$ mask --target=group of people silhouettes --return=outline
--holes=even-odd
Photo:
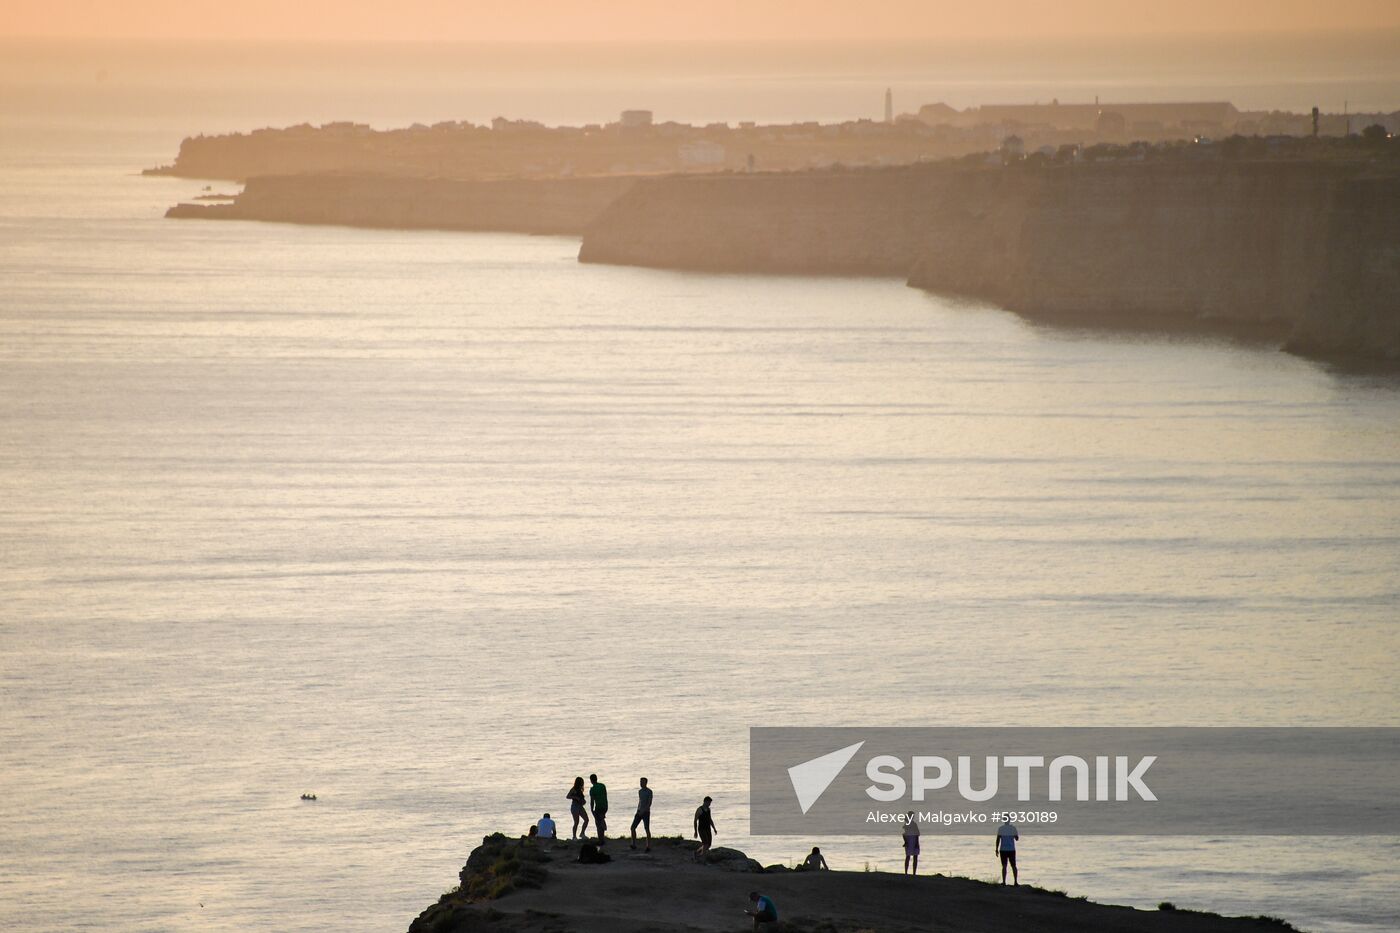
[[[599,851],[606,843],[608,803],[607,789],[596,774],[589,774],[587,790],[582,776],[576,777],[565,798],[569,801],[572,820],[572,840],[586,840],[590,824],[596,828],[596,843],[582,846],[580,861],[609,861],[608,857]],[[1020,883],[1015,853],[1020,832],[1008,818],[997,828],[994,850],[1001,862],[1002,884],[1006,883],[1008,866],[1015,886]],[[716,828],[711,809],[713,799],[707,795],[694,813],[692,824],[693,835],[700,841],[693,858],[703,861],[712,847]],[[636,849],[638,826],[643,827],[645,835],[645,851],[651,852],[651,816],[653,793],[646,777],[639,778],[637,808],[630,827],[631,848]],[[907,813],[903,829],[904,875],[917,875],[920,850],[920,827],[912,811]],[[750,893],[751,907],[745,912],[753,918],[755,931],[763,924],[777,922],[777,908],[771,897],[755,892]],[[530,828],[528,837],[551,844],[559,838],[557,824],[546,811],[540,820]],[[819,847],[813,847],[796,871],[826,871],[829,867]]]
[[[577,776],[565,797],[569,802],[572,821],[571,840],[586,839],[590,823],[595,827],[597,847],[606,844],[607,818],[609,804],[606,785],[594,773],[589,775],[589,786],[585,792],[584,777]],[[638,826],[644,829],[646,841],[645,850],[651,851],[651,810],[653,795],[646,777],[639,778],[637,808],[630,828],[632,849],[636,847]],[[548,811],[530,830],[529,837],[551,843],[559,838],[557,825]],[[708,807],[711,798],[706,797],[704,806]],[[710,821],[711,833],[714,824]]]
[[[1016,849],[1019,838],[1019,831],[1013,822],[1008,818],[998,827],[995,838],[994,851],[1001,863],[1001,884],[1006,884],[1008,866],[1011,870],[1014,886],[1019,884],[1019,874],[1016,861]],[[920,828],[913,811],[906,814],[903,833],[904,863],[904,871],[906,875],[917,874],[920,849]]]
[[[565,798],[569,801],[572,820],[571,840],[587,839],[590,822],[595,828],[596,846],[606,845],[607,817],[609,806],[606,785],[594,774],[590,774],[586,791],[583,776],[576,777]],[[631,848],[635,849],[638,840],[637,831],[640,825],[645,835],[645,851],[651,851],[651,816],[653,792],[644,776],[639,781],[637,806],[630,828]],[[700,842],[694,857],[702,861],[712,846],[716,828],[711,809],[713,799],[707,795],[694,813],[692,833]],[[530,828],[529,837],[540,841],[553,842],[559,838],[557,825],[550,813],[545,812],[540,820]]]

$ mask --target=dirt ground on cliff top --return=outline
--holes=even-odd
[[[1004,887],[966,879],[937,876],[908,877],[893,873],[773,871],[758,873],[741,869],[755,865],[738,853],[727,863],[697,865],[692,858],[695,842],[673,839],[657,840],[652,853],[629,849],[626,839],[610,841],[606,848],[613,861],[599,866],[577,863],[578,845],[558,845],[549,853],[548,875],[541,887],[515,891],[482,907],[506,914],[494,921],[462,915],[444,930],[577,931],[587,933],[644,931],[739,931],[753,928],[744,911],[750,904],[748,892],[756,890],[775,900],[782,923],[765,929],[785,931],[900,933],[917,930],[955,933],[1036,933],[1146,931],[1150,933],[1279,933],[1290,928],[1273,921],[1228,918],[1185,911],[1148,911],[1101,905],[1030,887]]]

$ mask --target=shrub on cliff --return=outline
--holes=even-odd
[[[498,833],[484,839],[482,845],[472,852],[460,874],[460,891],[471,901],[493,900],[518,889],[539,887],[547,875],[542,863],[548,859],[536,848]]]

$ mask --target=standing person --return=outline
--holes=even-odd
[[[590,774],[589,800],[593,813],[599,846],[605,845],[606,817],[608,806],[606,786],[599,781],[596,774]]]
[[[702,860],[711,847],[713,840],[713,835],[717,830],[712,817],[711,808],[712,798],[707,795],[695,812],[693,821],[694,835],[700,839],[700,845],[695,854],[695,859]]]
[[[571,814],[573,818],[573,833],[571,838],[576,839],[580,838],[580,818],[582,822],[582,837],[586,839],[586,834],[589,823],[589,818],[586,811],[584,789],[584,779],[580,776],[575,778],[571,789],[566,796],[570,803]]]
[[[645,827],[646,840],[645,852],[651,852],[650,815],[653,793],[648,786],[648,781],[646,777],[641,777],[638,793],[638,806],[631,825],[631,843],[630,848],[636,849],[637,829],[639,823]]]
[[[912,862],[912,874],[917,876],[918,861],[920,850],[920,830],[914,812],[910,811],[906,815],[906,820],[903,832],[904,862],[904,874],[910,875]]]
[[[1009,863],[1013,876],[1013,886],[1018,886],[1019,878],[1016,860],[1016,850],[1019,833],[1015,825],[1008,817],[997,830],[995,849],[1000,858],[1001,863],[1002,885],[1006,883],[1007,868]]]

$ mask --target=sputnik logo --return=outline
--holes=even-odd
[[[803,814],[809,811],[863,745],[863,741],[790,767],[788,773]]]

